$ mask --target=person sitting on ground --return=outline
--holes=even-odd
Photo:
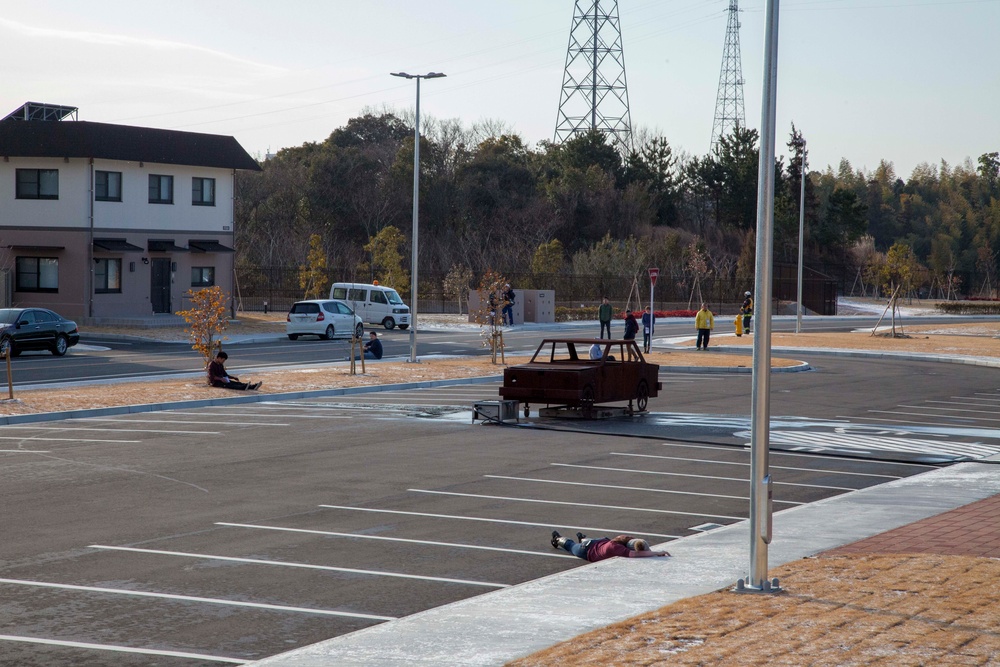
[[[591,347],[589,351],[589,360],[600,360],[603,355],[603,349],[599,343],[594,343]]]
[[[257,390],[261,386],[262,382],[252,383],[241,382],[237,377],[229,375],[226,370],[224,365],[228,357],[227,353],[220,350],[217,354],[214,361],[211,362],[208,368],[208,379],[211,386],[235,390]]]
[[[590,562],[594,562],[618,556],[632,558],[655,557],[670,557],[669,552],[652,551],[645,540],[625,535],[621,535],[611,538],[587,539],[585,535],[580,532],[576,534],[578,541],[563,537],[556,531],[552,531],[551,544],[554,548],[561,548],[578,557]]]
[[[370,331],[370,339],[364,346],[364,358],[370,360],[380,360],[383,355],[383,349],[382,344],[375,331]]]

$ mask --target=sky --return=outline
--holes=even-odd
[[[30,101],[76,106],[82,120],[232,135],[256,158],[283,148],[322,141],[351,118],[375,109],[413,113],[415,83],[389,76],[389,72],[444,72],[448,77],[421,83],[421,118],[458,119],[467,126],[486,120],[502,121],[530,144],[553,138],[574,4],[570,0],[173,0],[38,0],[5,4],[0,20],[0,116]],[[995,33],[1000,21],[1000,0],[782,0],[779,11],[776,155],[783,156],[793,122],[808,142],[810,169],[837,168],[842,158],[870,173],[885,159],[904,180],[921,163],[958,165],[1000,148],[1000,43]],[[664,136],[677,153],[700,156],[709,152],[730,0],[619,0],[619,8],[632,126]],[[740,0],[740,36],[747,127],[760,128],[765,0]]]

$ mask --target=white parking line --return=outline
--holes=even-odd
[[[901,476],[831,470],[770,465],[769,468],[774,469],[813,472],[842,475],[869,477],[878,477],[890,479],[902,479]],[[750,462],[737,462],[717,461],[689,458],[642,454],[610,452],[611,455],[670,460],[690,461],[708,464],[734,465],[741,466],[750,466]]]
[[[245,558],[183,552],[100,545],[89,545],[89,548],[130,552],[136,553],[182,557],[273,566],[310,569],[399,578],[497,588],[507,588],[508,584],[406,574],[382,571],[368,570],[270,560]]]
[[[29,450],[15,449],[13,450],[0,450],[0,453],[21,453],[42,454],[46,454],[51,453],[51,450]]]
[[[216,662],[241,665],[247,664],[251,661],[246,660],[203,654],[166,650],[148,649],[63,640],[34,638],[10,635],[0,635],[0,641],[16,642],[106,651],[145,655],[182,658]]]
[[[440,495],[520,502],[606,509],[689,516],[718,518],[742,521],[745,517],[665,510],[648,508],[643,508],[572,502],[499,496],[428,490],[411,488],[406,490],[413,492]]]
[[[494,475],[483,475],[487,478],[496,479],[577,486],[621,490],[697,496],[745,501],[750,501],[749,497],[707,493],[679,491],[675,490],[638,487],[591,483],[544,479]],[[772,502],[796,505],[801,505],[805,503],[776,500]]]
[[[101,593],[140,597],[185,601],[279,611],[288,611],[300,613],[368,619],[373,620],[396,620],[392,617],[299,607],[229,600],[223,599],[149,592],[144,591],[45,582],[0,578],[0,584],[6,584]],[[90,547],[94,548],[109,548],[107,547]]]
[[[574,464],[552,463],[549,465],[561,467],[606,471],[681,477],[750,483],[748,478],[738,478],[655,471],[598,466],[590,466]],[[854,491],[856,488],[823,485],[783,482],[774,481],[774,486],[778,485],[846,491]]]
[[[289,418],[302,418],[325,419],[351,419],[350,415],[339,416],[327,415],[300,415],[284,414],[277,416]],[[211,416],[234,417],[233,413],[217,413],[195,412],[169,411],[169,414],[196,416]],[[255,426],[268,424],[255,422],[248,422],[243,425],[250,425]],[[245,415],[250,416],[270,417],[270,415]]]
[[[215,525],[310,534],[326,536],[375,540],[413,544],[489,551],[547,557],[572,558],[575,557],[556,553],[484,546],[474,544],[452,543],[433,541],[349,533],[332,532],[328,531],[259,525],[221,522],[217,521]]]
[[[856,457],[835,456],[810,453],[801,453],[778,450],[769,452],[770,457],[794,457],[807,458],[812,460],[821,459],[839,461],[860,461],[869,462],[869,459],[860,459]],[[665,442],[660,445],[679,448],[709,449],[713,451],[733,451],[750,455],[750,444],[740,447],[736,447],[725,445],[718,446],[694,445],[669,442]],[[898,466],[928,468],[934,467],[928,464],[910,463],[895,461],[880,461],[880,466]],[[851,417],[838,416],[835,418],[844,420],[844,425],[851,425]]]
[[[80,427],[74,426],[70,427],[66,426],[59,427],[30,425],[4,425],[0,427],[0,431],[29,429],[34,430],[52,430],[67,433],[79,431],[124,432],[180,434],[217,435],[221,433],[217,431],[197,431],[175,430],[133,429],[125,429],[110,427],[101,428],[99,427]]]
[[[553,523],[542,523],[482,517],[476,517],[396,510],[373,508],[355,507],[323,504],[318,507],[329,509],[392,514],[407,516],[412,516],[484,522],[533,527],[544,527],[549,529],[553,528]],[[564,526],[557,526],[581,531],[596,532],[607,534],[626,534],[673,539],[679,539],[679,535],[651,533],[639,530],[628,530],[583,526]]]
[[[164,420],[122,418],[103,418],[92,417],[88,418],[70,419],[64,421],[96,422],[131,423],[156,423],[189,424],[223,425],[230,426],[247,426],[248,422],[228,422],[204,421]],[[286,427],[291,424],[274,423],[254,423],[253,426],[275,426]]]
[[[939,418],[943,415],[932,415],[924,413],[913,413],[891,410],[868,410],[869,413],[882,414],[895,414],[909,416],[914,416],[923,417],[927,419]],[[992,419],[980,417],[973,418],[968,418],[968,420],[993,422],[1000,421],[1000,419]],[[954,417],[956,420],[962,417]]]
[[[67,442],[86,443],[115,443],[134,444],[141,443],[141,440],[119,440],[97,439],[58,438],[32,435],[26,435],[22,436],[0,436],[0,440],[37,441]],[[66,429],[62,429],[64,433]]]
[[[937,407],[925,405],[920,406],[912,405],[898,405],[897,407],[903,408],[957,412],[970,412],[980,414],[996,414],[996,410],[977,410],[957,408],[953,408]],[[969,405],[966,403],[939,401],[927,401],[927,403],[938,403],[950,405]],[[983,407],[990,407],[988,406],[980,406]]]

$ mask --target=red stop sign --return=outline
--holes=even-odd
[[[659,268],[648,268],[648,272],[651,284],[655,286],[658,276],[659,272]]]

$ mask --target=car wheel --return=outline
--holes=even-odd
[[[641,380],[637,388],[636,397],[637,408],[640,412],[644,412],[647,406],[649,397],[649,388],[646,380]]]
[[[582,403],[586,406],[592,406],[595,401],[595,394],[594,389],[592,385],[586,385],[583,389],[581,393],[581,399]]]
[[[400,326],[399,324],[399,329],[403,330],[407,330],[409,327],[409,325],[401,324]]]
[[[17,352],[15,351],[14,346],[12,340],[8,337],[4,337],[6,338],[0,339],[0,357],[5,357],[9,353],[11,357],[16,356]]]
[[[288,338],[293,341],[297,340],[299,336],[298,334],[288,334]]]
[[[355,337],[359,339],[363,337],[364,333],[364,329],[363,325],[359,323],[359,324],[356,325],[355,332]]]
[[[335,331],[334,326],[331,324],[327,326],[324,335],[325,339],[329,340],[333,340],[335,336]]]
[[[66,336],[59,334],[56,339],[55,343],[52,349],[52,353],[56,356],[61,356],[65,355],[68,349],[68,341]]]
[[[391,330],[395,328],[396,324],[394,318],[388,317],[383,320],[382,324],[386,330]]]

